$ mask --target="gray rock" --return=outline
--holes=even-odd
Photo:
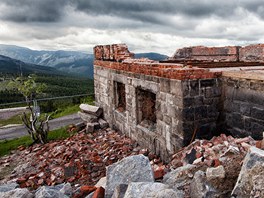
[[[105,120],[104,120],[100,118],[98,121],[99,122],[100,128],[105,128],[109,127],[108,121],[107,123]]]
[[[16,183],[9,183],[11,184],[6,184],[0,185],[0,192],[5,192],[10,191],[16,189],[19,185]]]
[[[93,115],[97,117],[100,117],[101,116],[103,112],[102,108],[99,107],[86,104],[82,104],[79,106],[82,112]]]
[[[105,190],[106,182],[106,177],[102,177],[95,185],[95,187],[103,187]]]
[[[195,198],[202,198],[209,197],[208,195],[210,194],[209,189],[211,188],[207,185],[206,180],[206,176],[204,171],[198,170],[194,175],[194,177],[190,185],[190,197]]]
[[[5,192],[0,192],[0,197],[3,198],[32,198],[35,196],[31,193],[30,193],[28,189],[24,188],[16,188],[16,189]]]
[[[189,186],[193,178],[194,174],[198,169],[198,167],[194,165],[187,164],[186,166],[183,166],[176,169],[166,174],[163,179],[163,183],[169,185],[169,187],[175,190],[176,191],[182,191],[183,194],[184,192],[184,188],[187,186]]]
[[[83,122],[82,122],[75,124],[77,131],[79,131],[85,128],[86,126],[87,125]]]
[[[82,120],[88,123],[97,122],[98,121],[98,117],[96,116],[81,112],[78,112],[78,114],[81,118]]]
[[[226,178],[225,177],[225,170],[223,166],[221,165],[219,166],[214,168],[214,167],[207,168],[206,172],[206,176],[207,180],[222,179]]]
[[[184,196],[184,194],[180,191],[176,191],[172,189],[164,189],[162,190],[161,190],[157,192],[152,192],[148,195],[145,197],[153,198],[151,197],[156,198],[183,198]]]
[[[95,123],[87,123],[86,129],[86,133],[93,133],[94,131],[95,130],[100,128],[99,123],[97,122],[93,122]]]
[[[68,196],[63,194],[64,193],[60,192],[61,191],[53,187],[45,186],[43,186],[38,189],[37,190],[35,194],[35,198],[68,198]]]
[[[116,187],[113,194],[111,198],[123,198],[126,192],[128,185],[126,184],[121,184],[117,186]]]
[[[112,195],[116,186],[120,184],[128,184],[131,182],[154,182],[154,178],[152,169],[149,161],[148,158],[142,155],[134,155],[136,156],[131,156],[127,157],[116,163],[107,167],[106,172],[106,179],[107,177],[106,186],[106,198],[110,198]]]
[[[240,172],[237,182],[232,192],[232,196],[239,198],[256,197],[264,197],[264,151],[259,149],[255,147],[251,147],[248,152],[244,159],[241,171]]]
[[[67,183],[63,185],[63,186],[59,191],[65,195],[69,196],[70,198],[72,195],[73,190],[70,183]]]
[[[176,192],[171,189],[169,189],[169,186],[164,184],[155,182],[131,182],[128,186],[127,190],[125,194],[124,198],[170,198],[174,197],[177,198],[180,196]]]

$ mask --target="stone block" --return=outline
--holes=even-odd
[[[200,94],[199,81],[197,80],[191,80],[193,81],[189,81],[190,88],[189,92],[191,97],[196,96],[198,96]]]
[[[184,192],[184,186],[189,185],[193,179],[188,176],[190,174],[194,175],[194,174],[197,170],[198,169],[197,166],[188,164],[188,165],[180,167],[166,174],[163,178],[163,183],[167,185],[171,188],[177,191],[179,190],[183,192]]]
[[[206,87],[213,87],[216,83],[216,79],[201,79],[200,82],[200,86],[201,88]]]
[[[125,195],[128,185],[126,184],[121,184],[117,186],[116,186],[113,194],[111,198],[123,198]]]
[[[161,78],[160,81],[160,90],[161,92],[170,93],[170,79],[165,78]]]
[[[215,180],[224,179],[225,177],[225,170],[223,166],[221,165],[219,166],[214,168],[214,167],[207,168],[206,171],[206,176],[207,180]]]
[[[248,152],[243,162],[242,168],[241,170],[235,186],[231,194],[235,197],[239,197],[243,198],[250,197],[264,197],[264,192],[263,188],[264,184],[264,151],[259,149],[255,147],[251,147]]]
[[[35,197],[28,189],[24,188],[18,188],[8,191],[4,192],[0,192],[0,197],[3,198],[31,198]],[[63,195],[62,192],[61,194]]]
[[[146,157],[142,155],[134,155],[136,156],[132,156],[125,158],[118,162],[114,164],[107,167],[106,172],[107,181],[106,184],[106,192],[105,197],[109,198],[113,195],[115,187],[121,184],[128,184],[131,182],[154,182],[154,177],[150,163],[147,157]]]
[[[90,105],[86,104],[81,104],[80,107],[81,111],[85,113],[86,113],[99,117],[102,115],[103,111],[100,107]]]
[[[126,192],[124,198],[147,198],[145,197],[152,198],[171,198],[173,197],[182,198],[184,197],[182,192],[177,191],[170,189],[168,185],[165,185],[161,183],[156,182],[150,183],[152,182],[133,182],[129,184]]]
[[[86,133],[93,133],[95,130],[100,128],[100,126],[98,122],[94,122],[96,123],[87,123],[86,129]]]
[[[98,117],[90,114],[84,113],[79,111],[78,114],[81,118],[82,120],[88,123],[97,122],[98,121]]]
[[[182,88],[181,81],[177,80],[175,80],[171,79],[170,82],[170,91],[173,95],[177,96],[182,97],[183,93],[182,92]]]
[[[105,120],[104,120],[100,118],[98,121],[98,122],[100,126],[100,128],[105,128],[109,127],[108,121],[107,123]]]
[[[263,120],[264,120],[264,105],[263,108],[256,107],[252,107],[251,110],[251,116],[256,119]]]

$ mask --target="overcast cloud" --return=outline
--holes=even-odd
[[[127,43],[130,49],[135,52],[148,52],[153,51],[172,55],[175,49],[186,46],[199,45],[215,46],[234,45],[243,45],[264,42],[264,4],[263,0],[224,0],[220,1],[204,0],[135,0],[131,1],[119,0],[0,0],[0,43],[18,45],[36,49],[43,49],[56,50],[60,49],[71,50],[80,50],[88,52],[92,52],[92,46],[100,44],[123,43]]]

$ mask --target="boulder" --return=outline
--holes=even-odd
[[[95,185],[95,187],[101,187],[105,188],[106,184],[106,177],[102,177]]]
[[[148,158],[143,155],[134,155],[136,156],[131,156],[127,157],[116,163],[111,165],[106,168],[106,179],[107,177],[106,186],[106,198],[110,198],[113,194],[116,186],[120,185],[121,184],[128,184],[131,182],[154,182],[154,178],[152,169]]]
[[[128,187],[124,196],[124,198],[167,198],[171,198],[173,197],[177,198],[184,197],[173,190],[168,187],[170,186],[161,183],[153,182],[131,182],[128,186]]]
[[[232,196],[240,198],[253,197],[264,197],[264,151],[259,149],[255,147],[251,147],[248,152],[244,159],[241,171],[238,178],[235,186],[232,192]]]
[[[117,186],[116,187],[113,194],[111,198],[123,198],[126,192],[128,185],[126,184],[121,184]]]
[[[182,193],[186,193],[184,191],[190,184],[196,171],[197,171],[199,167],[194,165],[187,164],[187,165],[180,167],[166,174],[165,175],[163,178],[163,183],[168,185],[168,186],[176,191],[182,191]]]
[[[93,115],[97,117],[100,117],[101,116],[103,112],[102,108],[99,107],[86,104],[82,104],[78,107],[80,107],[81,111],[88,114]]]
[[[195,198],[200,198],[207,197],[208,195],[208,188],[206,184],[206,179],[205,172],[198,170],[194,175],[194,177],[190,185],[190,197]]]
[[[216,180],[223,179],[225,178],[225,170],[223,166],[221,165],[219,166],[214,168],[214,167],[207,168],[206,172],[206,176],[207,180],[211,180],[218,179]]]
[[[95,122],[99,121],[98,120],[98,117],[93,115],[87,114],[79,111],[78,114],[84,122],[90,123]]]
[[[18,187],[20,186],[16,183],[9,183],[11,184],[6,184],[0,185],[0,192],[5,192],[13,190],[17,188]]]
[[[53,187],[45,186],[41,186],[43,187],[38,188],[35,194],[35,198],[68,198],[68,196],[63,194],[64,193],[60,192],[60,189],[57,189]]]
[[[64,194],[70,197],[72,196],[73,190],[70,183],[67,183],[63,185],[63,186],[59,191]]]
[[[3,198],[32,198],[35,196],[31,193],[30,193],[28,189],[24,188],[18,188],[8,191],[4,192],[0,192],[0,197]]]

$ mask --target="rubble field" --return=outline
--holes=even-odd
[[[28,147],[30,148],[19,147],[19,150],[8,156],[2,157],[0,160],[0,166],[6,169],[15,165],[17,165],[11,173],[0,180],[1,183],[11,180],[16,181],[20,186],[22,188],[26,187],[32,189],[36,189],[40,186],[45,185],[55,185],[65,182],[69,182],[77,186],[86,185],[95,185],[99,179],[105,176],[105,167],[116,162],[125,157],[132,155],[142,154],[149,155],[149,159],[153,161],[152,163],[161,165],[161,161],[154,154],[149,153],[147,149],[141,149],[136,142],[108,128],[109,129],[100,129],[93,133],[87,134],[83,132],[74,135],[64,140],[52,141],[44,145],[39,144]]]
[[[8,193],[23,193],[31,197],[45,197],[47,193],[55,193],[52,197],[59,197],[63,191],[65,196],[77,198],[86,197],[117,197],[124,197],[125,192],[129,198],[134,193],[134,189],[139,189],[141,194],[136,196],[141,197],[146,196],[146,192],[152,193],[155,198],[157,192],[162,197],[168,197],[171,195],[184,198],[209,196],[214,197],[227,197],[231,195],[232,189],[236,194],[239,188],[245,188],[239,185],[234,188],[239,177],[239,174],[246,174],[245,171],[241,173],[241,168],[246,155],[252,147],[256,148],[263,149],[264,145],[263,141],[255,141],[252,137],[236,138],[222,134],[209,140],[196,140],[173,155],[169,164],[164,164],[159,157],[150,152],[146,149],[139,146],[136,142],[109,128],[96,130],[92,133],[85,133],[86,129],[79,132],[64,140],[52,141],[44,145],[36,145],[26,148],[20,147],[10,155],[0,158],[1,172],[5,172],[5,175],[1,175],[0,182],[0,193],[7,193],[3,189],[9,188]],[[254,196],[260,194],[261,190],[258,189],[253,191]],[[135,170],[132,171],[130,166],[134,163]],[[100,182],[106,176],[105,182]],[[252,163],[250,158],[248,163]],[[146,158],[139,157],[144,155]],[[130,156],[136,158],[127,158]],[[143,180],[149,178],[146,182]]]

